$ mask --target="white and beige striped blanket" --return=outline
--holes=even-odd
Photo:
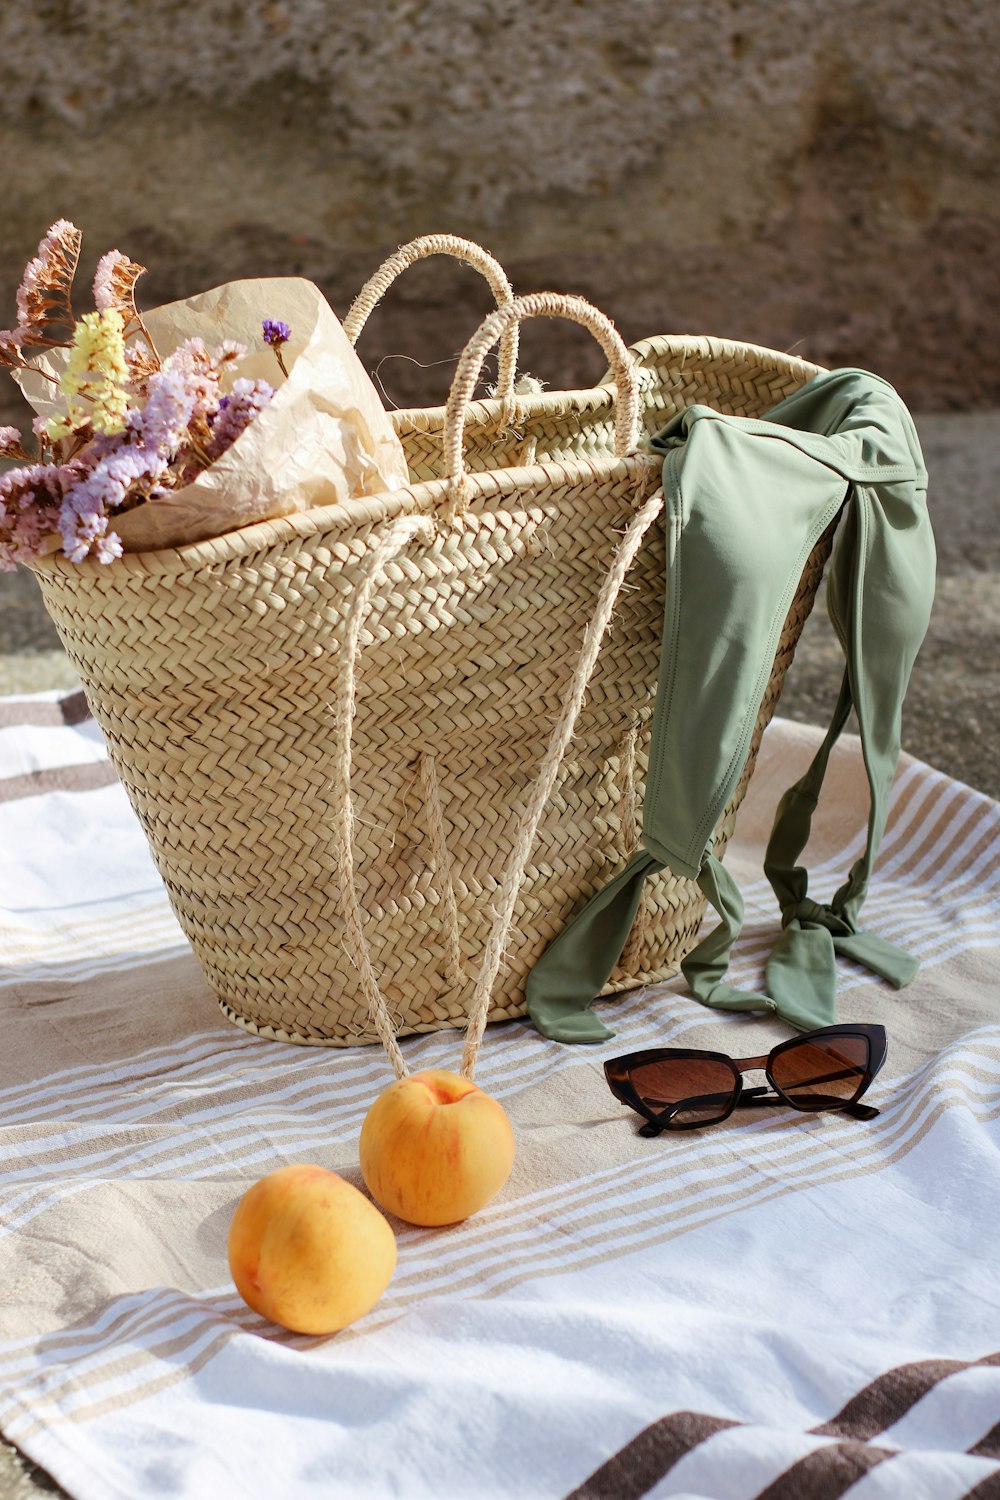
[[[376,1310],[334,1339],[295,1337],[266,1324],[242,1305],[228,1278],[224,1240],[236,1199],[258,1175],[289,1160],[316,1160],[357,1181],[357,1135],[366,1107],[391,1076],[379,1051],[299,1049],[245,1035],[222,1019],[187,949],[81,697],[0,701],[0,1123],[4,1164],[0,1202],[0,1429],[80,1500],[381,1499],[683,1496],[784,1500],[1000,1497],[1000,808],[922,764],[903,759],[866,923],[923,958],[919,979],[900,994],[844,963],[840,1014],[887,1025],[889,1059],[871,1094],[877,1120],[746,1110],[715,1129],[646,1141],[603,1084],[602,1058],[649,1043],[709,1046],[746,1056],[789,1034],[779,1024],[706,1013],[674,983],[603,1007],[618,1035],[606,1048],[561,1048],[516,1022],[489,1031],[477,1079],[509,1109],[519,1140],[518,1162],[502,1197],[469,1223],[442,1232],[399,1227],[399,1270]],[[730,859],[747,895],[748,921],[733,978],[752,985],[775,934],[774,908],[760,873],[761,846],[776,798],[811,754],[817,732],[777,720],[769,729]],[[837,750],[810,858],[816,889],[828,896],[861,846],[867,800],[857,741]],[[460,1039],[451,1032],[404,1043],[410,1064],[458,1067]]]

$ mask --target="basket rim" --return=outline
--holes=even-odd
[[[664,356],[696,357],[712,361],[741,358],[748,363],[754,361],[763,369],[770,369],[798,377],[804,383],[826,372],[826,367],[785,352],[748,342],[723,338],[713,335],[662,334],[650,336],[627,346],[639,368],[640,384],[643,370]],[[610,405],[615,393],[614,383],[607,371],[596,386],[573,390],[546,390],[536,394],[518,396],[519,417],[557,415],[568,408],[587,411]],[[410,431],[435,430],[443,424],[446,405],[394,408],[388,413],[393,423]],[[502,419],[502,403],[499,398],[482,398],[470,403],[468,420],[485,426]]]
[[[351,532],[408,514],[443,514],[453,491],[447,478],[420,481],[393,491],[386,491],[259,522],[182,547],[125,553],[108,565],[90,557],[77,564],[57,551],[33,559],[25,565],[46,578],[109,580],[113,577],[188,574],[318,536]],[[468,473],[470,502],[516,496],[532,486],[543,487],[557,473],[563,482],[579,486],[594,478],[625,481],[637,479],[660,456],[644,453],[619,458],[612,454],[569,459],[551,459],[542,464]],[[470,508],[461,518],[469,524],[490,523]]]
[[[186,573],[322,534],[352,530],[409,513],[432,513],[443,508],[450,494],[447,479],[422,480],[403,487],[258,522],[215,537],[177,547],[128,552],[106,565],[91,557],[77,564],[55,550],[25,564],[38,574],[83,579],[89,576],[107,579],[110,569],[116,573],[170,575]],[[665,356],[697,357],[710,360],[737,359],[797,377],[804,383],[824,371],[824,367],[768,347],[709,335],[666,334],[649,336],[630,345],[629,352],[640,367]],[[550,477],[554,469],[570,480],[584,480],[596,474],[609,479],[620,466],[622,478],[648,464],[648,456],[628,459],[593,454],[582,458],[550,460],[546,463],[467,473],[472,499],[492,499]],[[612,405],[616,387],[607,377],[597,386],[571,391],[548,391],[520,397],[519,420],[572,410],[585,411]],[[395,424],[418,430],[444,424],[445,407],[398,408],[388,414]],[[504,421],[503,401],[494,397],[471,402],[466,423],[490,426]]]
[[[630,352],[645,354],[649,352],[666,353],[695,353],[715,359],[720,357],[757,356],[762,367],[782,367],[807,379],[825,372],[825,367],[790,353],[743,340],[736,340],[715,335],[682,333],[653,335],[637,341],[629,346]]]

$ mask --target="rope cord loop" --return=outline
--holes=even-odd
[[[459,361],[446,407],[444,431],[445,476],[449,480],[453,505],[460,511],[466,502],[468,489],[463,452],[463,434],[469,406],[486,354],[506,333],[509,328],[531,317],[566,318],[588,329],[603,349],[615,382],[615,449],[619,458],[634,452],[639,436],[639,381],[624,341],[609,319],[584,298],[551,292],[537,292],[513,299],[488,316],[467,344]]]
[[[403,245],[378,268],[361,289],[348,311],[342,325],[351,345],[355,344],[369,317],[389,288],[400,274],[418,261],[438,254],[451,256],[478,271],[488,282],[499,308],[514,298],[513,288],[501,264],[476,242],[451,234],[431,234],[419,237]],[[500,344],[497,396],[504,402],[505,420],[510,420],[518,356],[519,332],[517,325],[513,324],[506,329]]]
[[[357,969],[372,1022],[398,1078],[406,1076],[409,1071],[398,1045],[386,1002],[379,987],[365,933],[355,879],[354,834],[354,810],[351,794],[352,732],[355,709],[356,676],[361,630],[368,613],[375,585],[388,563],[418,535],[427,539],[434,534],[434,523],[426,516],[410,516],[400,517],[374,545],[365,560],[361,580],[351,599],[336,683],[334,713],[333,772],[330,785],[333,796],[333,832],[345,944]]]
[[[574,672],[561,701],[559,713],[530,796],[522,814],[493,917],[471,1003],[461,1066],[462,1076],[472,1079],[487,1019],[489,1005],[537,829],[573,733],[622,585],[645,535],[663,507],[663,490],[656,490],[629,523],[601,589],[594,614],[588,622]],[[409,1073],[373,966],[355,880],[354,815],[351,793],[352,733],[360,636],[377,580],[391,560],[417,536],[429,539],[435,532],[430,517],[410,515],[396,520],[370,551],[348,612],[335,694],[332,793],[334,844],[346,946],[358,971],[372,1022],[398,1079]],[[443,819],[433,813],[439,807],[435,767],[426,762],[420,770],[430,798],[438,851],[445,857]],[[458,969],[458,952],[451,952],[451,963]],[[451,914],[457,935],[457,912]],[[446,885],[451,888],[450,868]]]
[[[619,761],[619,786],[621,798],[622,850],[625,860],[630,860],[640,845],[640,824],[638,802],[636,791],[636,776],[639,726],[637,722],[631,725],[624,739]],[[646,907],[641,900],[628,940],[619,961],[622,970],[631,974],[637,972],[644,935]]]
[[[587,625],[574,673],[561,701],[559,715],[521,820],[502,884],[491,931],[486,946],[471,1005],[461,1070],[462,1075],[471,1080],[486,1024],[493,987],[498,974],[528,860],[541,818],[573,734],[591,678],[627,572],[636,557],[646,532],[663,509],[663,491],[659,488],[633,517],[615,553],[613,564],[603,584],[594,613]]]

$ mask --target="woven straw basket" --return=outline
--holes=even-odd
[[[464,1066],[470,1074],[485,1022],[523,1015],[525,978],[551,938],[637,848],[662,627],[664,556],[658,464],[636,442],[693,401],[746,416],[762,412],[817,373],[816,367],[775,352],[707,338],[650,338],[627,351],[612,326],[583,300],[542,293],[515,301],[500,266],[470,243],[436,235],[404,248],[365,288],[344,324],[353,339],[394,274],[420,256],[447,250],[485,271],[500,303],[463,352],[447,407],[394,414],[413,477],[409,488],[276,520],[177,550],[127,555],[109,566],[49,556],[34,564],[45,602],[80,677],[180,922],[227,1017],[266,1037],[333,1045],[381,1039],[402,1072],[395,1035],[463,1025],[472,1016]],[[604,346],[613,377],[595,390],[520,396],[513,389],[518,321],[527,316],[567,316],[589,328]],[[630,941],[605,994],[670,977],[694,941],[704,902],[693,883],[665,873],[649,881]],[[827,536],[812,554],[785,626],[744,774],[716,832],[716,852],[724,848],[830,546]],[[471,401],[485,353],[501,340],[498,396]]]

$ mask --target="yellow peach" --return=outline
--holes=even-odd
[[[462,1221],[488,1203],[506,1182],[513,1164],[516,1141],[504,1107],[470,1081],[446,1070],[425,1070],[395,1081],[375,1100],[364,1120],[360,1140],[360,1159],[363,1178],[374,1199],[387,1211],[408,1222],[423,1226],[438,1226]]]
[[[337,1174],[317,1165],[295,1164],[275,1170],[255,1183],[242,1198],[232,1218],[228,1238],[228,1263],[238,1292],[253,1310],[285,1328],[305,1334],[328,1334],[338,1331],[371,1310],[388,1284],[395,1269],[397,1251],[394,1233],[385,1217],[358,1189]]]

